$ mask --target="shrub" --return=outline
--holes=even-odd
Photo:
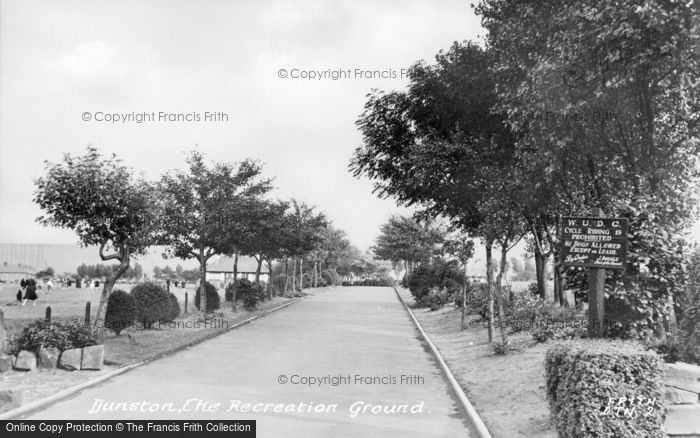
[[[259,285],[260,291],[259,296],[261,301],[265,301],[269,299],[270,297],[268,294],[268,283],[263,281],[260,281],[255,284]]]
[[[639,345],[622,341],[566,341],[547,350],[545,363],[547,395],[551,412],[560,438],[579,437],[664,437],[663,428],[665,413],[663,403],[663,372],[660,357],[655,353],[642,350]],[[618,414],[615,409],[611,409],[611,402],[617,405],[623,398],[627,400],[642,400],[646,402],[654,400],[653,405],[647,408],[636,406],[634,415]],[[628,402],[622,402],[621,406],[632,409]]]
[[[432,288],[429,293],[420,300],[416,302],[415,307],[429,307],[431,311],[435,311],[440,309],[443,306],[450,301],[450,294],[444,289]]]
[[[220,308],[220,298],[216,288],[209,282],[205,282],[206,299],[206,303],[207,307],[204,313],[210,313]],[[201,310],[200,307],[200,298],[201,286],[197,288],[195,299],[195,304],[196,308]]]
[[[537,282],[530,282],[527,287],[527,294],[531,296],[539,296],[539,293],[538,286]]]
[[[664,342],[660,343],[654,340],[649,343],[652,348],[664,357],[665,362],[685,362],[700,365],[700,307],[692,307],[683,311],[683,316],[679,323],[679,336],[675,338],[669,335]]]
[[[422,264],[413,270],[408,281],[408,286],[416,302],[421,304],[423,298],[430,293],[431,288],[436,287],[447,292],[449,297],[447,302],[451,301],[455,294],[460,291],[461,287],[465,280],[462,271],[458,267],[456,262],[449,262],[439,259],[427,264]]]
[[[401,280],[401,286],[404,288],[408,288],[409,286],[410,277],[409,277],[408,273],[405,273]]]
[[[166,321],[172,321],[179,316],[181,311],[177,297],[173,293],[169,293],[170,304],[168,308],[168,314],[166,317]]]
[[[279,293],[283,293],[285,288],[285,285],[287,281],[287,276],[283,274],[280,274],[273,279],[273,289]]]
[[[155,322],[165,322],[173,320],[168,318],[172,315],[172,306],[170,294],[157,284],[150,282],[146,282],[135,286],[130,292],[135,301],[136,305],[136,319],[142,322],[144,328],[151,328]]]
[[[304,273],[303,276],[303,287],[304,289],[309,288],[313,286],[312,280],[312,276],[310,274],[306,273]]]
[[[230,283],[226,286],[225,291],[225,302],[232,302],[233,300],[233,292],[234,284],[232,283]]]
[[[109,297],[104,324],[105,328],[112,330],[118,336],[125,329],[133,324],[136,317],[136,303],[133,296],[121,290],[113,290]]]
[[[569,326],[567,323],[560,324],[556,322],[553,324],[541,324],[532,330],[532,337],[536,342],[541,343],[551,340],[565,340],[586,337],[586,327],[582,320],[580,323],[575,322]]]
[[[260,301],[264,301],[266,297],[266,293],[264,284],[259,282],[253,283],[245,279],[240,279],[236,281],[237,287],[237,299],[243,302],[243,307],[251,311],[255,309]]]
[[[495,341],[491,343],[491,348],[494,354],[499,355],[506,355],[511,349],[512,351],[512,346],[508,340],[507,338],[503,341]]]
[[[340,282],[339,281],[339,277],[338,273],[333,270],[325,270],[321,271],[321,278],[327,285],[331,285],[331,286],[335,285]]]
[[[24,327],[21,332],[10,340],[9,346],[10,353],[17,354],[21,351],[25,350],[37,353],[41,346],[46,347],[55,347],[62,351],[75,348],[81,348],[97,344],[94,331],[91,325],[82,322],[78,320],[62,323],[57,322],[47,323],[42,319],[36,320]]]
[[[481,314],[483,308],[484,310],[488,303],[488,289],[487,284],[476,281],[467,281],[466,300],[467,311],[471,313],[477,313]],[[461,292],[460,294],[460,307],[461,305]],[[482,315],[482,319],[485,319],[485,315]]]

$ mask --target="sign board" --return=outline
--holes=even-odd
[[[624,269],[627,250],[627,237],[629,225],[627,218],[577,217],[562,217],[560,224],[560,249],[561,261],[564,266],[573,266],[612,269]]]

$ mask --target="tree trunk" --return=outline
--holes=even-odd
[[[272,269],[270,259],[266,260],[266,261],[268,268],[268,280],[267,284],[268,294],[269,299],[273,299],[272,280]],[[274,295],[275,297],[276,295],[276,291]]]
[[[544,276],[544,256],[536,246],[534,254],[535,265],[536,277],[538,296],[543,299],[545,298],[545,282],[546,280]]]
[[[505,272],[507,260],[508,242],[503,242],[501,246],[501,257],[499,273],[498,273],[496,281],[496,296],[499,313],[499,320],[501,336],[504,346],[507,341],[505,331],[505,317],[503,304],[502,281]]]
[[[545,256],[544,260],[543,269],[544,291],[544,297],[545,301],[549,303],[553,303],[557,302],[554,292],[554,280],[550,281],[550,274],[552,274],[553,268],[552,264],[549,256]]]
[[[258,259],[256,256],[257,265],[255,277],[255,282],[258,283],[260,279],[260,275],[263,261],[263,259],[261,255]]]
[[[122,253],[120,256],[120,265],[104,283],[96,317],[94,322],[99,322],[97,329],[97,343],[101,345],[104,341],[105,329],[104,324],[109,297],[117,280],[129,269],[130,258],[128,254]]]
[[[466,299],[468,282],[467,275],[467,265],[465,262],[464,271],[464,284],[462,290],[462,303],[461,326],[461,330],[466,329],[465,321],[466,317]]]
[[[672,293],[667,297],[667,308],[665,314],[664,323],[664,327],[665,331],[669,333],[673,341],[678,340],[679,332],[675,310],[674,302]]]
[[[563,267],[557,262],[555,262],[554,267],[554,294],[559,303],[563,307],[569,307],[569,303],[566,297],[566,293],[564,285],[564,276]]]
[[[303,264],[304,260],[302,256],[300,259],[299,268],[299,276],[300,292],[303,292],[304,285],[303,278]]]
[[[237,313],[237,282],[238,268],[237,264],[238,260],[238,255],[237,252],[234,256],[233,275],[232,298],[232,310]]]
[[[297,292],[296,285],[296,257],[292,257],[292,276],[291,274],[292,281],[292,293],[293,295]]]
[[[200,266],[200,310],[206,315],[206,306],[207,300],[205,288],[206,280],[206,261],[204,254],[204,250],[201,250],[199,258]]]
[[[289,258],[285,257],[285,284],[283,294],[286,297],[288,293],[289,275]]]
[[[489,296],[488,305],[488,336],[489,344],[493,342],[494,309],[493,275],[493,265],[492,250],[493,240],[487,240],[485,246],[486,252],[487,286]]]

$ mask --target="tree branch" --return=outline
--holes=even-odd
[[[107,243],[107,241],[103,241],[101,245],[99,251],[100,256],[103,261],[111,260],[113,259],[122,260],[122,254],[118,253],[107,255],[104,254],[104,249]]]

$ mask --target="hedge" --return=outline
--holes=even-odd
[[[663,391],[663,373],[661,357],[654,352],[644,351],[642,347],[632,342],[596,340],[581,340],[560,343],[548,349],[545,360],[547,396],[552,416],[560,438],[618,437],[622,438],[651,437],[664,437],[663,426],[665,415]],[[627,412],[609,408],[611,402],[616,406],[627,408]],[[653,398],[653,404],[647,406]]]

